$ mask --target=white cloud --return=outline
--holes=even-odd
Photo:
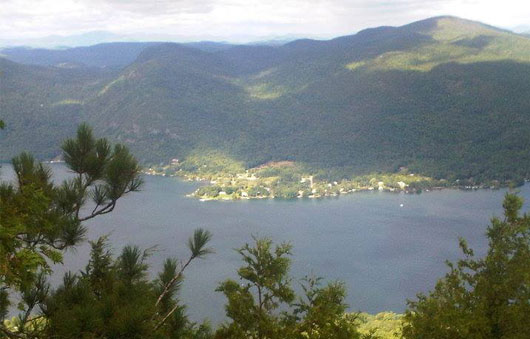
[[[362,0],[0,0],[0,39],[35,38],[54,34],[65,35],[78,34],[83,32],[104,30],[132,36],[161,35],[171,35],[226,39],[242,36],[280,36],[290,34],[328,37],[352,33],[364,28],[383,25],[399,25],[436,15],[453,15],[476,20],[503,27],[512,27],[530,25],[530,3],[523,0],[505,0],[501,2],[494,0],[388,0],[384,1]]]

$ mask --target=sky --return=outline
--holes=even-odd
[[[99,39],[164,40],[198,41],[204,40],[240,42],[291,37],[328,38],[355,33],[365,28],[387,25],[397,26],[434,16],[451,15],[483,22],[492,25],[519,31],[530,30],[530,0],[388,0],[384,1],[364,0],[0,0],[0,41],[29,41],[52,35],[68,36],[98,31]]]

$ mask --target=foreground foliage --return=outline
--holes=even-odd
[[[436,284],[436,288],[427,295],[419,294],[417,300],[409,302],[409,309],[405,316],[404,338],[462,339],[467,338],[485,339],[490,338],[523,339],[530,336],[530,216],[519,214],[523,203],[522,199],[512,194],[507,194],[504,201],[504,219],[493,218],[487,232],[490,247],[485,258],[476,259],[473,252],[462,239],[460,245],[466,257],[455,264],[449,263],[450,272]]]
[[[262,339],[287,338],[362,338],[357,330],[356,314],[345,314],[347,306],[344,302],[347,293],[341,282],[333,282],[321,287],[321,278],[307,277],[302,281],[303,296],[297,297],[291,286],[291,279],[289,275],[291,247],[287,242],[274,246],[270,238],[255,239],[254,246],[247,244],[238,250],[245,264],[237,271],[242,282],[228,280],[221,283],[217,290],[227,297],[226,313],[232,322],[222,325],[216,334],[216,338],[258,338]]]
[[[359,332],[364,335],[369,335],[378,339],[396,339],[402,337],[403,314],[398,314],[391,312],[382,312],[374,315],[366,313],[360,313],[358,316]]]
[[[183,272],[193,260],[204,257],[211,252],[207,245],[212,236],[199,228],[189,242],[190,256],[186,263],[179,262],[175,259],[166,259],[163,269],[153,281],[148,280],[148,265],[145,263],[150,251],[142,251],[136,246],[126,246],[117,258],[113,258],[107,246],[107,240],[103,238],[91,243],[92,248],[90,260],[84,271],[79,274],[66,273],[61,286],[47,297],[42,306],[42,313],[47,322],[42,335],[46,337],[81,338],[200,338],[209,336],[210,331],[207,324],[196,325],[188,321],[185,312],[185,306],[177,299],[183,278]]]
[[[71,178],[58,185],[53,182],[50,169],[38,162],[29,153],[23,153],[13,159],[12,163],[16,178],[14,183],[0,183],[0,316],[2,320],[6,317],[10,304],[10,295],[20,293],[19,308],[22,312],[19,317],[19,331],[23,332],[27,322],[37,306],[44,301],[49,290],[45,279],[51,272],[50,263],[62,263],[64,251],[77,245],[83,240],[86,230],[82,222],[111,212],[122,197],[131,192],[138,191],[141,185],[140,170],[136,160],[123,145],[111,146],[106,139],[95,139],[90,128],[86,125],[80,125],[75,139],[67,139],[63,145],[64,156],[66,164],[73,173]],[[1,330],[8,335],[10,330],[0,325]]]

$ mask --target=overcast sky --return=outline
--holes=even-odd
[[[326,38],[354,33],[364,28],[385,25],[400,25],[429,17],[441,15],[452,15],[480,21],[505,28],[520,29],[526,26],[530,31],[530,0],[388,0],[384,1],[364,0],[0,0],[0,40],[26,39],[54,35],[72,35],[92,31],[106,31],[139,39],[160,36],[177,36],[183,39],[199,40],[203,39],[240,41],[250,37],[279,37],[288,35]]]

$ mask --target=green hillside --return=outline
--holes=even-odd
[[[389,69],[408,70],[429,71],[441,64],[449,62],[454,62],[466,64],[470,63],[509,60],[520,62],[530,62],[530,56],[528,52],[530,48],[530,42],[527,38],[491,28],[478,23],[466,22],[450,18],[442,18],[437,21],[437,26],[418,30],[423,34],[433,39],[415,48],[402,51],[394,51],[382,54],[375,58],[363,60],[351,63],[347,67],[351,69],[363,66],[375,69]]]
[[[15,155],[24,150],[32,151],[41,158],[48,159],[55,157],[59,154],[58,146],[65,137],[75,132],[77,125],[85,119],[83,115],[85,103],[102,86],[114,77],[113,73],[103,70],[79,68],[72,69],[43,67],[22,65],[0,58],[0,115],[6,124],[6,128],[0,136],[0,161],[8,160]]]
[[[70,70],[24,66],[5,66],[13,75],[2,79],[1,115],[12,129],[36,133],[32,126],[43,126],[37,133],[41,140],[33,143],[17,134],[6,133],[0,140],[1,155],[11,156],[21,146],[45,157],[52,156],[57,130],[52,124],[71,133],[76,123],[84,119],[113,139],[127,143],[144,163],[164,163],[173,158],[185,159],[188,155],[218,151],[250,168],[271,161],[295,161],[336,179],[375,172],[396,172],[405,167],[412,172],[440,179],[468,180],[472,183],[518,181],[530,177],[530,81],[530,38],[474,22],[451,17],[438,17],[399,27],[380,27],[327,41],[299,40],[280,46],[236,46],[210,49],[176,44],[162,44],[145,48],[134,62],[117,73],[85,69]],[[46,114],[38,115],[33,112],[33,96],[47,103]],[[21,92],[32,93],[29,100],[20,98]]]

